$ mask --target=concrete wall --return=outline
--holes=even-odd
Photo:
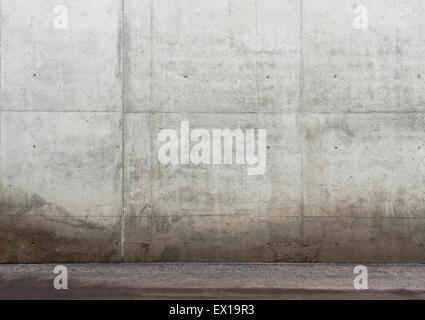
[[[147,0],[1,0],[0,199],[0,263],[51,262],[225,261],[348,262],[425,262],[425,0]],[[267,169],[264,175],[246,175],[246,165],[163,165],[158,161],[159,133],[162,129],[178,129],[186,119],[192,128],[267,129]],[[68,7],[68,29],[55,29],[56,5]],[[354,28],[359,3],[368,9],[368,28]]]

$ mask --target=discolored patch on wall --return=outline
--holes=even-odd
[[[283,261],[300,262],[304,260],[299,237],[300,223],[299,218],[285,218],[235,217],[208,217],[197,216],[193,217],[157,217],[152,220],[152,241],[154,245],[152,249],[152,260],[165,262],[170,261],[215,261],[220,262],[237,261],[241,262],[254,261],[272,262]]]
[[[307,258],[306,262],[317,262],[330,263],[334,262],[349,263],[423,263],[425,259],[425,219],[381,218],[374,217],[368,218],[326,217],[317,218],[311,217],[304,220],[305,247],[304,251]]]
[[[119,262],[121,245],[120,236],[120,218],[104,217],[91,218],[87,217],[75,217],[64,209],[47,201],[36,194],[27,194],[21,190],[15,193],[2,192],[0,199],[0,263],[69,263],[84,262],[88,263],[95,262]]]

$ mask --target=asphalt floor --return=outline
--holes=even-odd
[[[353,273],[357,264],[292,264],[270,263],[151,263],[147,264],[61,264],[67,268],[67,272],[54,270],[57,264],[0,265],[0,299],[180,299],[344,299],[425,299],[425,265],[413,264],[363,264],[367,268],[360,273]],[[63,277],[67,274],[67,289],[56,289],[55,284],[60,287],[65,284]],[[365,283],[367,270],[367,290]]]

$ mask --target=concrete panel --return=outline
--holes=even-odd
[[[88,1],[66,0],[62,1],[42,0],[2,0],[1,5],[1,17],[2,21],[1,36],[2,41],[1,64],[1,80],[2,84],[1,101],[3,110],[45,110],[66,111],[73,110],[96,111],[106,111],[119,110],[121,105],[120,98],[121,91],[120,68],[120,30],[121,2],[113,0],[94,0]],[[53,11],[58,4],[68,8],[68,29],[55,29],[54,21],[59,15]]]
[[[299,243],[299,222],[297,218],[271,218],[263,219],[259,217],[240,217],[236,216],[218,217],[158,217],[153,220],[153,261],[274,261],[302,261]]]
[[[301,204],[301,145],[297,130],[296,116],[292,114],[284,115],[250,114],[241,115],[215,114],[155,114],[153,120],[152,134],[153,138],[153,179],[152,190],[155,216],[176,216],[227,215],[238,216],[242,219],[252,216],[299,216]],[[162,129],[173,129],[180,133],[181,121],[189,121],[190,131],[199,128],[206,129],[212,137],[212,129],[226,129],[233,130],[240,127],[244,133],[247,128],[267,129],[267,147],[266,151],[267,161],[266,170],[263,175],[248,175],[248,163],[237,165],[233,154],[233,164],[204,164],[196,165],[192,164],[164,165],[158,161],[158,151],[164,143],[157,140],[159,133]]]
[[[5,214],[54,216],[66,214],[72,217],[100,217],[121,216],[121,127],[119,114],[101,113],[70,113],[38,112],[34,113],[16,112],[2,112],[0,177],[1,185],[1,212]]]
[[[152,14],[148,16],[149,4],[141,5],[134,0],[130,0],[126,5],[125,16],[127,41],[124,68],[127,72],[125,93],[127,110],[135,111],[220,112],[250,112],[254,111],[269,112],[292,112],[297,108],[299,97],[300,29],[299,1],[223,0],[216,1],[164,0],[153,1]]]
[[[155,37],[153,46],[153,102],[152,109],[159,111],[230,111],[234,112],[256,110],[256,89],[255,16],[255,0],[210,1],[206,0],[197,1],[183,0],[160,0],[154,2],[153,21],[153,30]]]
[[[423,114],[365,114],[319,115],[308,115],[305,119],[304,186],[305,216],[351,216],[415,218],[423,217],[425,189],[425,118]]]
[[[384,218],[352,218],[324,217],[322,218],[307,218],[304,222],[304,250],[306,258],[305,262],[346,262],[365,263],[369,262],[380,263],[397,263],[401,262],[422,263],[425,259],[425,219]]]
[[[0,224],[1,234],[0,263],[107,262],[119,262],[121,258],[121,142],[119,115],[96,113],[60,113],[42,112],[32,113],[3,111],[1,128],[0,195]]]
[[[8,215],[4,215],[4,210],[0,216],[0,263],[68,263],[121,262],[121,243],[120,239],[121,223],[121,217],[96,218],[76,217],[58,209],[57,214],[60,216],[41,216],[29,215],[25,212]]]
[[[303,5],[303,31],[304,93],[305,109],[309,111],[354,111],[358,112],[379,111],[401,111],[424,110],[425,100],[425,62],[423,58],[425,51],[424,43],[425,15],[424,1],[419,0],[412,1],[386,0],[365,0],[360,4],[367,8],[368,16],[368,29],[355,29],[362,25],[355,20],[359,13],[353,10],[360,2],[352,0],[304,0]]]

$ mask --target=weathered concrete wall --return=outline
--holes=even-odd
[[[240,261],[331,262],[425,262],[425,0],[124,0],[1,0],[0,199],[0,262]],[[196,165],[192,164],[164,165],[158,161],[159,133],[164,129],[180,130],[181,121],[189,121],[191,129],[267,129],[267,169],[263,175],[247,176],[247,165]],[[67,7],[68,25],[64,30],[55,25],[58,4]],[[355,28],[358,4],[368,9],[368,27]]]

